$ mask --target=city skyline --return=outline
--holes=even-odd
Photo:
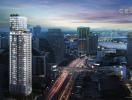
[[[1,29],[5,29],[9,27],[9,22],[8,24],[9,19],[9,15],[12,13],[17,13],[25,16],[28,17],[29,21],[28,23],[31,25],[40,25],[46,28],[53,28],[51,27],[59,28],[59,27],[63,29],[70,30],[74,30],[79,26],[88,26],[92,28],[96,28],[124,29],[132,29],[131,27],[132,25],[132,18],[131,20],[132,12],[132,1],[128,0],[99,0],[101,1],[85,0],[80,1],[78,0],[32,0],[28,1],[24,0],[17,1],[19,0],[12,0],[12,2],[8,1],[10,0],[4,0],[6,1],[1,1],[0,6],[0,25]],[[125,9],[128,9],[128,12],[125,12]]]
[[[107,100],[109,97],[111,100],[115,98],[125,100],[130,100],[132,96],[132,65],[131,61],[132,55],[131,49],[132,51],[132,30],[127,31],[123,31],[125,27],[120,30],[108,30],[104,27],[103,30],[96,30],[89,26],[84,26],[80,25],[76,28],[76,32],[72,31],[67,32],[62,29],[62,26],[57,26],[53,28],[49,27],[46,33],[45,29],[48,28],[41,25],[36,25],[32,26],[31,22],[27,22],[30,17],[23,14],[23,15],[20,14],[21,12],[10,14],[9,21],[10,28],[10,33],[6,32],[0,31],[0,100],[38,100],[89,100],[96,99]]]

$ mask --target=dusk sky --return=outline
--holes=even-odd
[[[9,15],[12,13],[17,13],[28,18],[28,23],[31,25],[40,25],[46,28],[57,27],[69,29],[76,29],[76,27],[81,26],[88,26],[92,28],[102,28],[121,29],[132,29],[132,0],[1,0],[0,3],[0,28],[7,28],[5,27],[9,26]],[[119,12],[123,9],[128,9],[130,14],[122,14]]]

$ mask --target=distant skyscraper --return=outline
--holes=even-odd
[[[32,37],[33,41],[32,44],[34,49],[40,50],[39,49],[39,37],[37,36],[39,36],[41,32],[41,28],[38,24],[37,26],[33,27],[33,39]]]
[[[49,43],[50,44],[52,49],[53,49],[55,57],[56,63],[59,63],[63,60],[64,56],[64,35],[61,30],[62,29],[49,29],[47,35],[47,39]]]
[[[34,36],[38,37],[38,34],[39,36],[41,32],[41,28],[38,24],[37,26],[33,27],[33,30]]]
[[[129,66],[132,66],[132,32],[130,33],[128,33],[127,42],[128,42],[127,45],[127,62]]]
[[[10,72],[9,87],[9,91],[13,94],[29,95],[32,91],[32,42],[31,44],[32,39],[32,35],[27,30],[27,18],[25,17],[20,16],[16,14],[11,14],[10,17]]]
[[[32,38],[32,47],[37,50],[39,50],[39,46],[40,44],[39,43],[40,39],[36,37]]]
[[[79,36],[78,37],[78,53],[79,55],[90,54],[96,54],[97,51],[98,37],[91,34],[90,29],[89,27],[79,27],[77,30]]]
[[[44,75],[44,77],[47,77],[47,68],[48,70],[47,66],[48,68],[47,63],[47,55],[45,54],[46,55],[34,56],[33,57],[33,70],[32,68],[33,72],[32,70],[33,74],[34,75]]]
[[[87,44],[87,38],[90,33],[90,28],[88,27],[80,27],[76,29],[78,30],[77,31],[79,35],[78,44],[78,51],[79,55],[86,54],[87,54],[88,45]]]
[[[92,32],[87,38],[87,44],[88,48],[86,49],[88,49],[87,54],[92,55],[96,55],[97,54],[98,40],[98,36],[97,35],[93,35]]]
[[[9,40],[8,33],[2,32],[4,33],[0,33],[0,49],[7,49],[9,46],[9,42],[8,38]]]

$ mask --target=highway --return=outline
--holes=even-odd
[[[59,90],[63,84],[69,73],[68,71],[64,70],[63,69],[62,73],[58,78],[54,84],[51,88],[48,94],[47,99],[48,100],[52,100],[52,99],[54,96]]]
[[[68,80],[64,90],[65,90],[67,91],[62,91],[61,95],[60,95],[58,100],[64,100],[62,99],[65,95],[65,92],[70,90],[69,89],[69,88],[66,87],[70,86],[71,88],[70,84],[71,85],[72,82],[73,84],[73,79],[72,81],[73,77],[75,80],[75,76],[76,76],[73,71],[75,70],[72,70],[72,69],[82,65],[82,64],[84,61],[84,59],[76,58],[78,59],[73,60],[69,65],[62,69],[62,71],[60,75],[55,82],[49,91],[47,96],[46,100],[55,100],[53,99],[58,92],[62,87],[62,86],[67,78],[68,77],[70,77],[69,80]],[[71,71],[70,70],[66,70],[66,68],[71,68]],[[71,72],[72,72],[74,74],[70,75]],[[67,99],[68,97],[68,95],[71,95],[69,94],[67,94]],[[65,100],[67,100],[66,98]]]
[[[71,94],[72,89],[74,85],[75,80],[78,74],[77,72],[73,72],[73,73],[70,78],[70,79],[64,89],[62,93],[58,99],[59,100],[68,100]]]
[[[86,69],[84,66],[83,68],[84,64],[84,63],[86,59],[86,57],[82,58],[78,58],[73,61],[67,66],[62,68],[61,74],[59,76],[53,85],[50,89],[47,96],[46,100],[69,100],[70,94],[71,96],[72,89],[73,89],[76,78],[82,70],[83,71],[88,71],[92,72],[94,70],[90,69]],[[131,87],[130,84],[126,84],[130,91],[131,91]],[[98,70],[110,70],[108,69],[95,69]]]

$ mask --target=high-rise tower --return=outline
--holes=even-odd
[[[32,45],[31,40],[32,42],[32,37],[31,33],[28,32],[27,27],[27,18],[25,17],[20,16],[16,14],[11,14],[10,17],[10,64],[9,85],[9,91],[13,94],[25,95],[29,95],[32,91]]]
[[[98,38],[95,34],[94,36],[90,31],[90,28],[88,27],[80,27],[77,29],[78,35],[78,55],[86,55],[84,54],[91,55],[96,55],[97,51],[98,42]]]
[[[57,64],[61,62],[64,58],[64,35],[62,31],[60,30],[62,29],[48,29],[47,35],[47,39],[48,41],[51,46],[51,47],[53,50],[55,57],[56,62]]]
[[[87,54],[88,45],[87,44],[87,38],[90,33],[90,28],[88,27],[79,27],[78,29],[77,27],[78,36],[79,34],[78,39],[78,51],[79,55]]]

